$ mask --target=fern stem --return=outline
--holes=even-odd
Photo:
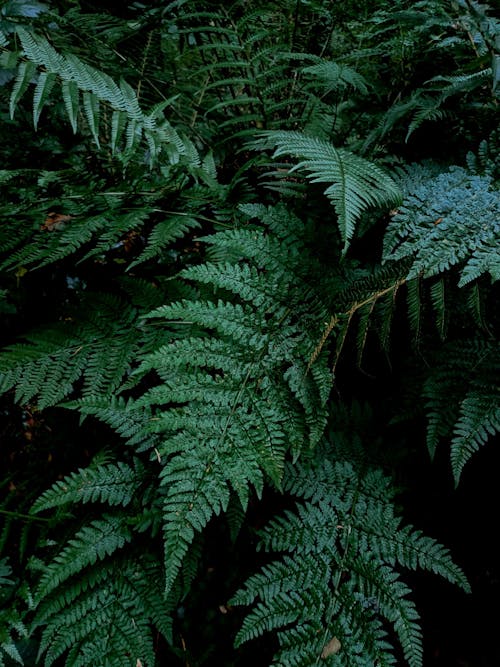
[[[153,31],[150,31],[147,38],[146,45],[144,51],[144,55],[142,60],[140,72],[140,76],[137,87],[136,91],[136,95],[138,102],[141,94],[141,89],[142,83],[147,61],[148,56],[152,40]]]
[[[341,315],[346,315],[348,319],[347,325],[340,349],[338,349],[334,366],[335,367],[342,348],[349,324],[354,314],[362,307],[371,303],[373,308],[377,300],[386,294],[392,291],[396,292],[406,281],[406,278],[401,278],[389,287],[375,293],[362,301],[354,303],[350,309]],[[334,314],[331,318],[326,327],[317,345],[313,351],[308,362],[306,374],[310,369],[320,354],[330,335],[340,321],[340,315]]]
[[[36,521],[45,523],[49,522],[49,519],[41,517],[37,517],[27,514],[11,511],[0,509],[0,514],[13,518],[15,518],[27,521],[31,521],[36,522]]]
[[[350,536],[352,531],[352,526],[350,522],[349,525],[342,526],[345,532],[344,549],[333,583],[333,587],[332,598],[335,599],[338,595],[342,577],[347,568],[346,568],[349,551],[351,544]],[[357,479],[357,484],[349,511],[350,518],[355,510],[357,501],[360,495],[361,483],[363,472],[361,469]],[[333,606],[329,614],[325,619],[325,627],[323,635],[323,645],[326,644],[329,634],[329,629],[333,616]],[[316,659],[315,665],[319,665],[323,658],[321,652]],[[366,463],[362,462],[360,465],[364,468]]]
[[[292,53],[294,50],[294,46],[298,28],[300,15],[300,0],[296,0],[293,21],[293,28],[291,37],[290,42],[290,49]]]
[[[307,372],[309,371],[316,360],[320,354],[329,336],[340,320],[338,315],[333,315],[330,320],[322,335],[320,340],[314,350],[308,362],[307,367]]]

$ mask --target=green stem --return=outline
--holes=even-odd
[[[36,517],[31,515],[17,512],[0,509],[0,514],[14,518],[30,521],[48,522],[50,519],[40,517]]]

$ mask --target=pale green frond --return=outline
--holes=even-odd
[[[290,169],[290,173],[297,171],[304,170],[312,183],[330,183],[324,194],[331,200],[338,218],[338,225],[343,243],[343,252],[346,252],[355,232],[355,228],[361,214],[369,208],[384,206],[388,207],[398,205],[401,197],[399,188],[390,176],[373,163],[344,149],[338,149],[328,142],[296,132],[272,131],[261,135],[262,139],[256,142],[255,147],[263,148],[275,146],[273,157],[290,156],[301,160]]]

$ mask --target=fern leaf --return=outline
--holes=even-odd
[[[56,74],[45,72],[41,72],[39,76],[37,84],[35,88],[33,100],[33,119],[35,130],[37,129],[40,115],[44,106],[47,101],[56,80]]]
[[[111,139],[110,141],[112,152],[115,153],[121,140],[124,131],[127,124],[127,119],[125,115],[119,110],[113,110],[111,125]]]
[[[350,87],[364,94],[368,93],[369,84],[361,74],[351,67],[346,65],[331,61],[325,61],[323,62],[308,66],[303,69],[303,73],[310,76],[318,79],[323,82],[326,94],[338,89],[342,90],[348,87]]]
[[[394,492],[388,480],[380,471],[364,463],[345,460],[327,443],[315,453],[310,462],[287,467],[283,486],[300,498],[295,511],[274,520],[262,531],[261,546],[267,551],[284,552],[280,561],[276,559],[250,578],[232,600],[234,604],[254,604],[237,636],[236,645],[276,630],[280,646],[273,664],[313,664],[334,654],[341,664],[395,664],[390,638],[382,631],[382,621],[391,623],[401,645],[405,658],[411,667],[421,667],[423,658],[422,639],[415,606],[408,596],[410,591],[400,578],[395,566],[430,569],[467,588],[468,584],[443,547],[410,527],[402,528],[394,510]]]
[[[447,320],[446,293],[445,281],[442,277],[432,285],[430,289],[431,300],[436,316],[436,324],[441,340],[445,340],[446,336]]]
[[[79,105],[79,92],[77,83],[73,80],[62,80],[62,95],[66,110],[74,134],[76,134],[78,128],[77,124]]]
[[[446,118],[447,112],[440,108],[441,100],[430,97],[418,96],[415,101],[415,110],[411,122],[409,123],[405,141],[407,142],[412,134],[425,122],[442,120]]]
[[[365,600],[375,600],[380,612],[387,620],[393,624],[400,641],[406,661],[412,667],[421,667],[423,663],[422,633],[418,624],[419,617],[413,602],[406,597],[411,591],[399,578],[398,574],[388,567],[374,562],[368,562],[363,558],[358,558],[351,563],[354,587],[360,590]]]
[[[85,319],[76,326],[71,322],[39,332],[30,339],[27,344],[16,344],[5,350],[0,360],[0,391],[6,391],[15,385],[17,402],[27,402],[37,396],[39,407],[45,407],[58,403],[72,392],[78,379],[83,378],[83,395],[88,396],[109,395],[119,384],[136,349],[140,338],[140,332],[131,325],[136,314],[134,310],[124,306],[123,301],[113,296],[102,294],[93,298],[90,294],[85,304]]]
[[[77,89],[83,92],[83,109],[93,138],[97,146],[100,147],[99,128],[99,108],[101,102],[109,104],[115,113],[111,139],[115,149],[123,126],[127,124],[129,149],[136,147],[143,133],[151,149],[151,161],[156,160],[163,146],[172,163],[177,162],[180,154],[186,153],[183,141],[164,118],[159,124],[156,110],[149,114],[143,112],[138,102],[137,97],[130,85],[123,81],[119,85],[108,75],[88,65],[72,54],[63,55],[57,52],[46,39],[19,26],[16,30],[29,63],[21,63],[11,96],[11,115],[38,67],[43,68],[48,81],[54,83],[55,77],[60,79],[63,86],[62,94],[66,110],[74,132],[76,128],[76,106],[78,102]],[[124,115],[125,121],[119,119],[118,114]],[[46,85],[44,89],[47,97],[49,89]],[[34,111],[37,121],[38,111]]]
[[[294,309],[289,293],[291,285],[304,285],[301,276],[304,259],[298,240],[291,232],[295,223],[285,211],[250,207],[245,213],[263,218],[267,224],[257,224],[249,235],[246,230],[216,234],[208,239],[211,245],[232,258],[231,262],[210,262],[182,271],[183,278],[216,288],[212,299],[186,299],[158,307],[147,315],[147,320],[164,318],[177,333],[167,343],[144,358],[136,373],[141,378],[153,368],[162,381],[139,398],[136,405],[152,410],[155,415],[150,428],[164,440],[157,450],[162,462],[162,487],[165,491],[164,510],[165,569],[167,591],[172,590],[195,536],[205,527],[212,517],[226,510],[233,493],[245,512],[252,489],[260,496],[266,476],[277,487],[281,485],[286,449],[298,453],[307,441],[313,445],[320,439],[325,423],[325,405],[331,389],[331,379],[326,354],[319,354],[310,368],[307,362],[316,340],[310,323],[306,330],[300,322],[305,302],[314,298],[306,285]],[[273,229],[276,239],[265,232],[268,223]],[[274,267],[275,272],[263,273],[262,267]],[[218,297],[219,292],[225,295],[226,301]],[[318,318],[325,315],[320,307]]]
[[[17,608],[16,604],[5,605],[5,601],[11,593],[10,589],[14,587],[15,583],[11,578],[12,570],[7,558],[0,558],[0,592],[4,602],[0,611],[0,665],[7,665],[13,663],[24,665],[24,662],[17,645],[19,639],[24,639],[28,637],[28,631],[25,625],[23,616]]]
[[[474,392],[467,396],[463,401],[460,408],[460,416],[454,427],[454,431],[451,446],[451,460],[455,483],[458,485],[463,468],[473,454],[492,436],[500,431],[500,392],[491,392],[493,393],[482,392],[478,394]]]
[[[422,308],[420,292],[420,281],[417,279],[407,281],[407,300],[408,318],[410,325],[414,342],[418,344],[422,323]]]
[[[193,541],[195,533],[201,531],[212,517],[225,510],[229,501],[229,490],[219,467],[210,452],[206,452],[210,457],[207,462],[198,460],[191,454],[188,461],[186,456],[174,457],[162,474],[163,484],[168,485],[170,497],[165,501],[164,510],[165,587],[166,595],[170,592],[179,573],[188,548]]]
[[[451,438],[452,448],[451,453],[453,474],[457,485],[464,466],[473,454],[493,435],[498,431],[498,408],[500,401],[497,379],[499,364],[497,347],[494,343],[479,339],[472,339],[461,343],[456,342],[448,345],[440,361],[431,371],[425,384],[423,394],[427,401],[428,421],[428,444],[432,453],[441,437]]]
[[[165,602],[158,587],[159,571],[149,558],[132,558],[97,566],[87,573],[86,585],[62,587],[43,600],[35,620],[35,626],[44,625],[39,650],[39,658],[45,653],[44,664],[51,665],[67,652],[66,664],[76,665],[103,664],[136,667],[138,662],[146,667],[156,664],[151,625],[151,621],[162,631],[168,634],[170,624],[167,619],[169,607]]]
[[[139,405],[131,399],[127,401],[120,397],[99,397],[93,396],[65,403],[64,407],[77,410],[83,415],[93,415],[116,431],[134,450],[139,453],[148,449],[155,450],[160,443],[160,437],[154,433],[153,428],[147,429],[143,425],[152,423],[153,417],[151,410]]]
[[[148,238],[147,242],[147,246],[137,259],[132,262],[129,266],[129,270],[138,265],[161,254],[168,245],[174,240],[181,237],[191,230],[197,228],[201,225],[194,216],[184,215],[179,214],[171,216],[167,219],[156,224]]]
[[[324,193],[332,202],[338,217],[338,226],[344,246],[344,255],[354,234],[356,224],[362,212],[371,207],[397,205],[401,197],[399,189],[394,181],[378,166],[344,149],[337,149],[330,143],[295,132],[284,132],[272,131],[261,134],[263,138],[254,145],[260,148],[276,146],[273,157],[286,155],[301,159],[290,171],[305,170],[311,182],[330,183]]]
[[[135,469],[122,462],[99,465],[95,469],[90,466],[73,473],[62,480],[58,480],[52,487],[41,495],[32,507],[32,512],[39,512],[70,503],[83,502],[81,503],[99,502],[126,507],[131,501],[138,484],[142,478],[142,471],[140,465]]]
[[[30,62],[22,62],[19,67],[15,82],[11,93],[9,109],[11,118],[14,117],[15,110],[22,96],[26,91],[34,76],[36,71],[36,66]]]
[[[44,598],[63,582],[80,571],[85,567],[93,564],[120,549],[133,538],[131,532],[127,525],[127,517],[110,517],[92,521],[89,525],[82,528],[47,568],[40,581],[37,591],[38,598]]]
[[[97,147],[100,148],[99,135],[99,102],[95,94],[88,91],[83,91],[83,104],[88,124]]]
[[[485,272],[489,272],[495,281],[500,275],[500,270],[497,249],[500,238],[500,197],[490,177],[473,175],[458,167],[452,167],[446,172],[436,174],[436,170],[428,167],[413,167],[409,169],[404,181],[406,192],[403,204],[389,224],[384,242],[384,261],[412,258],[412,265],[408,275],[409,279],[422,275],[428,277],[442,274],[457,264],[461,270],[460,287],[476,279]]]

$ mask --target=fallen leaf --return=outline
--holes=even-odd
[[[58,230],[64,228],[65,224],[66,223],[73,219],[73,216],[54,212],[49,212],[43,224],[40,228],[42,230],[51,231]]]
[[[321,658],[325,659],[330,656],[338,653],[341,648],[341,644],[339,640],[335,637],[334,637],[325,645],[321,654]]]

